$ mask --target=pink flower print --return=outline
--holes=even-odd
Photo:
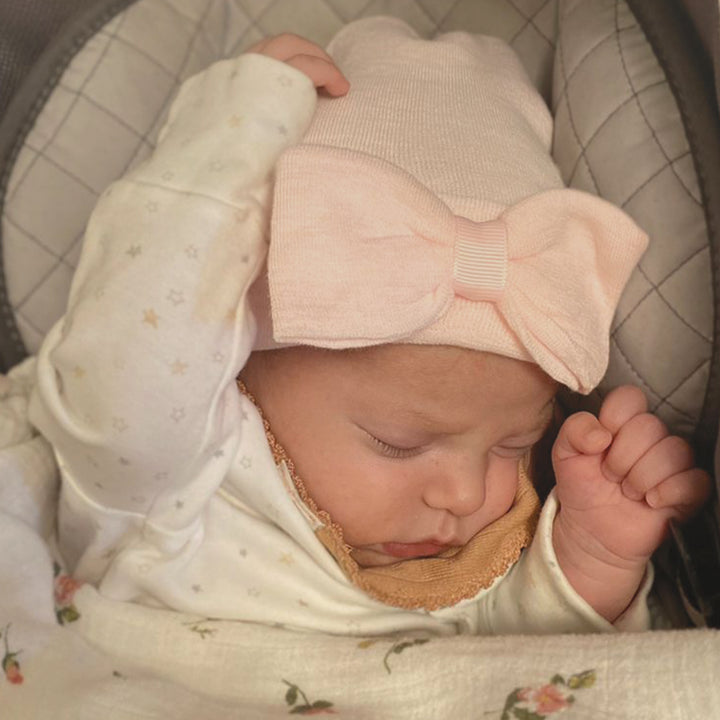
[[[60,625],[64,625],[68,623],[77,621],[80,617],[80,615],[73,603],[75,593],[81,587],[83,583],[62,572],[59,565],[55,562],[54,569],[54,594],[56,618]]]
[[[71,605],[76,591],[81,587],[82,582],[78,581],[67,575],[62,574],[55,577],[54,588],[55,604],[61,607]]]
[[[567,678],[559,674],[554,675],[549,683],[534,687],[528,686],[516,688],[507,696],[504,708],[501,712],[501,720],[539,720],[566,710],[575,700],[574,692],[593,687],[596,681],[596,673],[594,669],[590,669],[574,674]]]
[[[548,684],[535,688],[523,688],[517,691],[517,698],[519,701],[514,707],[525,709],[541,717],[547,716],[567,709],[571,703],[573,698],[567,688],[554,684]]]
[[[10,651],[8,635],[9,635],[10,624],[8,624],[0,634],[3,635],[5,652],[1,663],[2,669],[8,682],[17,685],[24,683],[24,678],[21,672],[20,665],[17,658],[21,651]]]
[[[12,684],[21,684],[24,682],[24,678],[20,671],[20,667],[18,662],[13,657],[9,657],[4,664],[4,670],[7,680]]]

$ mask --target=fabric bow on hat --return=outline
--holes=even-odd
[[[326,146],[301,145],[286,152],[277,166],[268,270],[274,339],[279,343],[344,348],[390,343],[446,344],[488,351],[535,362],[558,381],[587,394],[600,381],[607,365],[610,324],[623,287],[647,244],[647,237],[624,212],[595,196],[569,189],[548,190],[528,198],[480,223],[454,214],[449,206],[407,172],[372,155]]]

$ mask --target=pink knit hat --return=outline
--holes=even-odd
[[[610,325],[620,294],[648,239],[624,212],[594,196],[565,188],[549,153],[553,125],[546,105],[531,84],[513,51],[499,39],[452,32],[426,41],[398,19],[371,18],[347,25],[327,48],[350,82],[349,95],[338,99],[320,98],[314,120],[302,144],[283,153],[276,172],[267,279],[272,312],[260,312],[256,349],[300,344],[339,349],[387,343],[445,344],[492,352],[537,363],[551,376],[573,389],[587,393],[601,380],[607,365]]]

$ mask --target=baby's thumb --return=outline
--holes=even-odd
[[[561,461],[581,455],[594,455],[604,452],[612,442],[612,435],[599,421],[595,416],[587,412],[579,412],[572,415],[563,423],[553,447],[552,456],[554,461]]]

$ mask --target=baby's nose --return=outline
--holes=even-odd
[[[439,472],[427,486],[424,498],[426,504],[433,508],[445,510],[458,517],[470,515],[480,509],[485,501],[486,490],[485,483],[485,463],[465,459],[448,465]]]

